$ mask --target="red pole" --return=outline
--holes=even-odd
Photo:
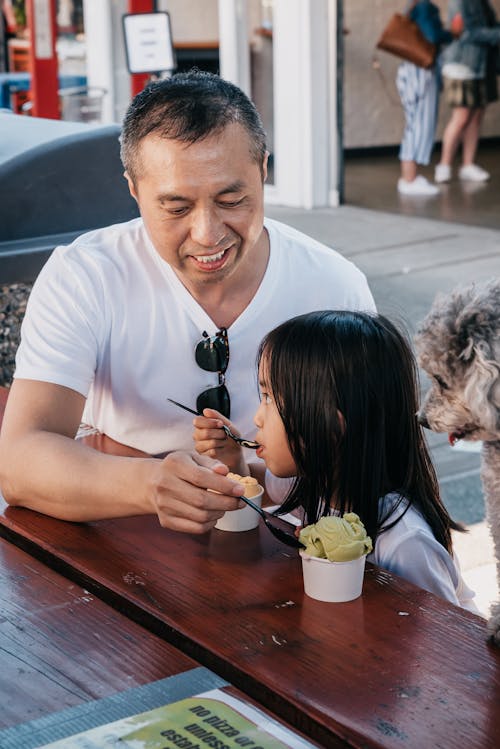
[[[56,0],[26,0],[27,18],[30,33],[31,83],[31,95],[33,103],[32,114],[39,117],[60,119],[58,87],[58,63],[56,51],[56,37],[57,33],[56,20]]]
[[[128,0],[128,13],[149,13],[155,11],[155,0]],[[133,97],[145,88],[150,76],[148,73],[142,74],[143,73],[131,74],[131,93]]]

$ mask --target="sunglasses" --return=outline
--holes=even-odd
[[[197,343],[195,350],[195,360],[199,367],[206,371],[218,373],[219,385],[205,390],[197,397],[196,406],[198,413],[202,413],[205,408],[215,409],[227,418],[230,418],[230,397],[225,382],[225,374],[229,361],[229,346],[226,328],[222,328],[213,336],[209,336],[205,330],[202,334],[203,338]]]

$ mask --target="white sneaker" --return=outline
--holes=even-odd
[[[490,174],[485,170],[475,164],[469,164],[471,165],[462,166],[459,171],[459,179],[476,182],[485,182],[490,178]]]
[[[405,195],[422,196],[433,196],[439,194],[439,188],[432,184],[423,176],[419,175],[412,181],[408,181],[401,178],[398,181],[398,192]]]
[[[434,179],[436,183],[442,183],[449,182],[451,178],[451,168],[449,165],[441,164],[437,164],[435,168],[435,172]]]

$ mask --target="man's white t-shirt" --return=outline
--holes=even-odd
[[[199,393],[218,384],[218,375],[198,368],[193,354],[204,331],[213,336],[218,328],[151,244],[140,218],[85,234],[70,245],[56,248],[40,273],[33,287],[22,329],[14,377],[49,382],[71,388],[87,398],[83,420],[118,441],[153,454],[180,449],[193,449],[191,416],[167,401],[168,397],[194,408]],[[265,333],[295,315],[322,309],[345,309],[374,311],[375,306],[364,275],[353,264],[333,250],[277,221],[265,220],[270,242],[270,257],[264,277],[252,301],[228,329],[230,358],[225,380],[231,397],[231,419],[245,437],[254,435],[253,416],[259,405],[255,360],[258,346]]]

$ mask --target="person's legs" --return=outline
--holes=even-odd
[[[490,175],[486,170],[474,163],[479,137],[481,123],[484,116],[485,107],[474,109],[463,134],[462,161],[462,166],[459,171],[459,179],[477,182],[485,182],[489,179]]]
[[[417,165],[415,161],[401,160],[400,164],[401,166],[401,178],[408,182],[412,182],[416,178],[417,174]]]
[[[463,133],[462,158],[462,162],[463,166],[474,164],[475,157],[479,138],[480,127],[484,116],[485,107],[471,110],[471,115]]]
[[[414,124],[416,113],[416,104],[417,98],[415,94],[416,80],[416,67],[410,63],[404,62],[398,68],[396,80],[396,84],[403,108],[405,119],[405,125],[400,148],[399,155],[401,170],[401,179],[411,182],[415,179],[417,172],[415,159],[414,132]]]
[[[398,191],[403,194],[420,195],[434,195],[438,193],[438,189],[422,176],[417,174],[417,164],[428,164],[433,143],[436,120],[437,84],[434,71],[423,70],[409,63],[403,63],[398,70],[397,85],[405,115],[405,127],[399,155],[401,168],[401,176],[398,182]]]
[[[465,107],[454,107],[452,111],[452,115],[443,133],[441,160],[439,165],[445,165],[450,168],[454,158],[459,144],[470,121],[473,115],[475,110],[471,110]]]

